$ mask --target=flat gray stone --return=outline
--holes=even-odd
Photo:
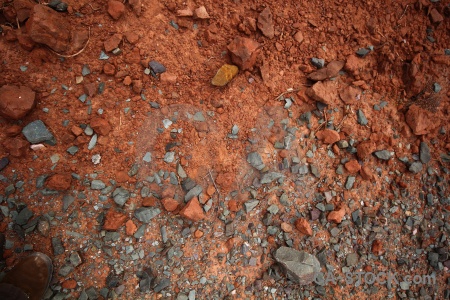
[[[144,223],[148,223],[154,218],[161,213],[161,210],[159,208],[149,207],[143,207],[136,209],[134,213],[135,217],[140,221]]]
[[[299,251],[292,248],[286,247],[281,247],[277,249],[274,255],[275,260],[285,269],[288,278],[293,281],[301,285],[307,285],[312,283],[320,271],[320,263],[316,257],[308,253],[303,251]]]
[[[175,152],[167,152],[164,157],[164,161],[167,163],[172,163],[174,161],[175,157]]]
[[[409,171],[415,174],[421,171],[422,171],[423,167],[422,163],[420,162],[414,162],[410,165],[409,170]]]
[[[248,201],[247,201],[244,203],[245,209],[247,213],[254,209],[259,203],[259,201],[255,199],[253,199]]]
[[[384,160],[388,160],[393,157],[394,153],[387,150],[382,150],[374,152],[375,156],[379,159]]]
[[[93,180],[91,183],[91,189],[94,190],[100,190],[106,187],[106,184],[101,180]]]
[[[363,126],[368,124],[368,121],[364,113],[361,109],[358,109],[357,112],[357,120],[358,124],[363,125]]]
[[[123,206],[130,196],[130,192],[127,190],[121,187],[115,189],[112,196],[113,196],[114,202],[120,206]]]
[[[352,176],[348,176],[346,181],[345,188],[348,190],[352,189],[353,186],[355,181],[356,177]]]
[[[427,164],[431,159],[431,152],[429,147],[426,142],[421,142],[420,145],[420,151],[419,155],[420,157],[420,161],[425,164]]]
[[[196,112],[193,117],[193,119],[194,121],[203,122],[205,121],[205,117],[203,116],[202,112]]]
[[[201,186],[200,185],[196,185],[196,186],[187,192],[185,196],[185,200],[186,202],[199,195],[203,190]]]
[[[265,164],[264,164],[260,155],[256,152],[250,152],[247,158],[247,162],[253,167],[260,171],[265,168]]]
[[[22,209],[16,217],[15,222],[17,224],[21,226],[27,224],[28,221],[33,217],[34,213],[27,208],[29,207],[26,207]]]
[[[280,173],[274,172],[268,172],[263,175],[260,181],[261,184],[265,184],[270,183],[283,177],[284,177],[284,175]]]
[[[22,132],[27,140],[32,144],[36,144],[41,142],[53,140],[54,136],[50,132],[45,125],[41,120],[37,120],[30,123],[23,128]]]
[[[358,263],[359,258],[357,253],[349,253],[346,258],[346,264],[348,267],[357,265]]]
[[[152,158],[151,154],[150,152],[146,152],[146,153],[143,158],[143,161],[146,162],[151,162]]]

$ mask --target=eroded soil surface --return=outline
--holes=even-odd
[[[392,299],[450,299],[449,275],[450,149],[449,127],[450,7],[448,0],[354,1],[287,0],[283,1],[160,1],[152,0],[104,1],[68,0],[56,7],[57,1],[1,1],[0,70],[0,232],[6,237],[1,268],[6,272],[31,251],[41,251],[51,256],[56,271],[45,299]],[[329,280],[302,285],[274,260],[274,252],[284,245],[314,255],[320,263],[322,275]],[[358,282],[356,272],[398,273],[393,282],[371,282],[370,276]],[[221,77],[210,83],[223,64],[236,65],[240,70],[233,79]]]

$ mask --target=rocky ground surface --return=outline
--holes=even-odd
[[[0,195],[1,269],[4,274],[22,257],[36,250],[50,255],[56,271],[45,299],[449,299],[450,142],[449,133],[450,3],[442,0],[359,1],[199,1],[151,0],[107,1],[13,1],[1,1],[0,26]],[[379,282],[364,274],[397,273],[395,280]]]

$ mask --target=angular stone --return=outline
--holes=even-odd
[[[119,205],[119,206],[123,206],[129,198],[130,196],[130,192],[127,190],[121,187],[119,187],[115,189],[112,195],[115,203]]]
[[[110,52],[119,47],[119,45],[122,40],[122,35],[120,34],[114,34],[114,35],[107,39],[104,43],[104,47],[106,52]]]
[[[299,251],[291,248],[285,247],[281,247],[277,249],[274,255],[275,260],[285,269],[288,278],[296,283],[302,285],[306,285],[310,284],[314,281],[321,269],[320,264],[316,257],[303,251]]]
[[[103,229],[113,231],[117,230],[124,225],[128,217],[124,214],[116,211],[113,209],[109,209],[105,217],[105,220],[103,225]]]
[[[201,19],[209,19],[210,17],[205,7],[203,6],[198,7],[200,8],[195,9],[194,13],[193,14],[194,18]]]
[[[160,74],[166,72],[166,67],[160,63],[156,61],[150,61],[149,64],[150,69],[156,74]]]
[[[361,91],[359,88],[351,86],[348,86],[341,90],[339,94],[341,100],[346,104],[354,104],[359,99],[361,95]]]
[[[135,217],[140,221],[144,223],[148,223],[154,218],[161,213],[161,210],[159,208],[149,207],[143,207],[136,209],[134,213]]]
[[[409,167],[409,171],[415,174],[420,172],[421,170],[422,172],[423,166],[421,162],[413,162]]]
[[[261,157],[259,153],[255,152],[250,152],[247,158],[247,162],[253,167],[260,171],[265,168],[265,164],[263,162]]]
[[[90,126],[97,134],[105,136],[112,130],[111,126],[107,120],[100,117],[94,117],[90,122]]]
[[[166,211],[170,212],[174,211],[178,208],[179,204],[175,199],[171,198],[164,198],[161,202],[164,207],[166,210]]]
[[[23,128],[22,132],[26,138],[30,143],[35,144],[46,141],[50,141],[54,139],[54,137],[47,128],[44,123],[40,120],[37,120],[30,123]]]
[[[261,184],[266,184],[270,183],[275,180],[277,180],[283,177],[284,177],[284,175],[280,173],[274,172],[269,172],[264,174],[260,181]]]
[[[224,86],[230,82],[237,74],[239,70],[237,66],[234,65],[224,64],[217,72],[216,74],[211,81],[212,85],[221,87]]]
[[[237,65],[241,70],[247,70],[252,68],[256,62],[257,57],[259,50],[260,44],[255,41],[248,38],[236,37],[227,47],[228,51],[230,52],[233,63]]]
[[[17,158],[25,156],[26,153],[29,147],[29,143],[23,139],[18,137],[11,139],[5,139],[5,140],[2,144],[5,150],[13,157],[17,157]],[[5,160],[3,160],[8,158],[3,158],[2,161],[5,162]],[[0,170],[2,169],[0,166]]]
[[[255,199],[250,199],[252,200],[247,201],[244,203],[245,209],[247,213],[254,209],[259,203],[259,201]]]
[[[202,187],[200,185],[196,185],[195,187],[190,190],[189,191],[185,196],[185,201],[188,201],[197,196],[203,191]]]
[[[327,217],[327,219],[330,223],[331,222],[338,224],[341,223],[343,218],[345,215],[345,210],[343,207],[338,210],[330,212]]]
[[[117,20],[124,14],[125,10],[125,5],[120,1],[113,0],[109,0],[108,2],[107,9],[108,14],[115,20]]]
[[[6,118],[16,120],[20,119],[26,116],[35,106],[35,92],[29,88],[24,86],[17,86],[5,85],[0,88],[0,115]]]
[[[313,100],[321,102],[327,105],[333,105],[339,103],[338,99],[337,88],[337,82],[333,81],[324,81],[326,82],[319,81],[311,87],[306,90],[306,95],[313,99]]]
[[[430,11],[430,16],[433,23],[439,23],[443,21],[444,19],[442,15],[434,8]]]
[[[357,155],[359,159],[363,160],[367,158],[375,151],[376,147],[375,143],[374,143],[371,141],[365,141],[357,145]]]
[[[361,165],[359,164],[357,160],[353,159],[349,161],[344,165],[347,171],[352,174],[356,174],[361,169]]]
[[[273,17],[271,11],[269,7],[267,7],[259,14],[258,18],[257,25],[263,34],[265,36],[271,39],[274,37],[274,32]]]
[[[193,197],[180,212],[180,215],[194,222],[200,221],[201,220],[205,218],[205,216],[202,207],[201,207],[197,197]]]
[[[428,112],[416,105],[411,105],[406,115],[406,122],[410,127],[415,135],[423,135],[429,133],[431,127],[433,126],[434,120],[430,117]]]
[[[300,218],[296,220],[294,225],[300,232],[306,235],[311,236],[313,232],[309,223],[306,219],[302,218]]]
[[[338,76],[340,70],[344,67],[345,63],[346,62],[340,61],[333,61],[328,64],[326,68],[323,68],[308,75],[308,79],[315,81],[319,81]]]
[[[325,143],[330,144],[334,144],[334,143],[339,141],[340,140],[340,136],[338,132],[330,129],[325,129],[316,133],[316,137],[320,140],[321,140]]]
[[[368,124],[368,121],[364,113],[361,109],[358,109],[356,115],[357,113],[357,120],[358,124],[362,125],[364,126]]]
[[[379,150],[381,151],[377,151],[374,153],[377,158],[383,160],[388,160],[393,157],[393,152],[391,152],[387,150]]]
[[[431,154],[429,146],[425,142],[421,142],[420,145],[420,153],[419,151],[420,160],[422,163],[427,164],[431,159]]]

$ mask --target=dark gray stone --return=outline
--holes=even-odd
[[[266,184],[270,183],[283,177],[284,177],[284,175],[280,173],[274,172],[268,172],[263,175],[260,181],[261,184]]]
[[[155,292],[157,293],[161,291],[167,287],[168,287],[172,284],[171,283],[170,279],[166,278],[164,278],[155,286],[154,291]]]
[[[184,199],[186,202],[199,195],[203,190],[201,186],[200,185],[196,185],[195,187],[190,190],[189,191],[185,196]]]
[[[4,157],[0,159],[0,171],[4,169],[9,163],[9,159],[6,157]]]
[[[358,124],[363,125],[363,126],[368,124],[368,121],[365,115],[364,116],[364,112],[360,109],[358,109],[357,112],[357,120]]]
[[[311,61],[312,65],[319,69],[324,67],[325,63],[325,60],[324,59],[316,58],[315,57],[311,59]]]
[[[45,125],[41,120],[37,120],[30,123],[23,128],[22,132],[28,141],[33,144],[36,144],[41,142],[54,140],[54,136],[50,132]]]
[[[114,202],[120,206],[123,206],[129,198],[130,196],[130,192],[127,190],[121,187],[117,188],[116,188],[113,193]]]
[[[60,276],[65,277],[70,274],[70,273],[74,271],[74,267],[70,265],[65,265],[61,267],[58,273]]]
[[[384,160],[389,160],[391,157],[392,159],[393,153],[387,150],[382,150],[374,152],[375,156],[379,159]]]
[[[301,285],[307,285],[312,283],[320,271],[320,263],[315,256],[305,252],[286,247],[281,247],[277,249],[274,255],[275,260],[285,269],[288,278],[293,281]]]
[[[429,146],[425,142],[421,142],[420,145],[420,161],[425,164],[427,164],[431,159],[431,154]]]
[[[164,66],[160,63],[156,61],[150,61],[149,64],[150,69],[156,74],[162,73],[166,72],[166,67]]]
[[[247,158],[247,162],[253,167],[260,171],[265,168],[265,164],[264,164],[260,155],[256,152],[250,152]]]
[[[28,221],[33,217],[34,213],[27,208],[29,207],[25,207],[20,211],[15,220],[15,223],[21,226],[27,224]]]
[[[414,162],[410,165],[409,170],[409,171],[415,174],[421,171],[422,171],[423,167],[422,163],[420,162]]]
[[[356,53],[358,56],[363,57],[367,56],[368,53],[369,55],[370,51],[370,50],[366,48],[361,48],[357,50]]]
[[[53,237],[51,241],[52,241],[53,253],[55,256],[63,254],[65,250],[64,249],[61,239],[57,237]]]
[[[101,180],[96,179],[91,182],[91,189],[94,190],[101,190],[105,188],[106,186],[106,184]]]

